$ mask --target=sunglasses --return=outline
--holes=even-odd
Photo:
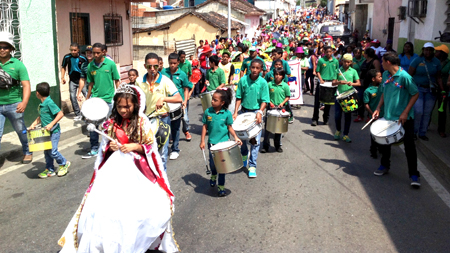
[[[152,69],[152,68],[156,70],[157,69],[159,68],[159,65],[146,65],[147,70],[148,69]]]
[[[4,47],[0,47],[0,51],[1,49],[5,50],[9,50],[11,48],[8,46],[2,46]]]

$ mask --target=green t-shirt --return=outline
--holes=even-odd
[[[287,97],[291,97],[289,85],[283,81],[278,85],[273,82],[268,83],[270,99],[270,103],[271,102],[276,106],[280,105],[285,99]]]
[[[333,57],[330,61],[324,57],[321,57],[317,63],[316,72],[320,73],[321,76],[323,80],[328,80],[326,81],[334,80],[337,78],[338,68],[339,68],[339,64],[338,60]]]
[[[241,103],[242,107],[249,110],[256,110],[260,109],[260,105],[263,103],[269,103],[270,101],[269,90],[267,82],[260,75],[256,80],[252,80],[249,75],[244,75],[240,80],[236,92],[236,98],[242,100]]]
[[[356,70],[351,67],[348,68],[346,72],[342,66],[340,69],[341,73],[342,71],[343,77],[338,71],[338,75],[337,80],[340,81],[345,80],[349,81],[353,83],[359,80],[359,76]],[[346,84],[341,84],[339,85],[338,86],[338,91],[339,93],[343,93],[347,91],[355,89],[353,87]]]
[[[375,111],[379,103],[382,94],[380,86],[373,86],[371,85],[364,91],[363,98],[365,104],[369,104],[369,108],[373,111],[371,112]],[[384,106],[381,107],[379,118],[380,116],[380,118],[384,116]],[[369,115],[370,117],[373,115]]]
[[[449,77],[450,67],[450,60],[446,59],[442,65],[441,75],[442,79],[443,86],[445,87]]]
[[[61,111],[60,109],[54,102],[50,97],[48,97],[39,105],[38,110],[41,121],[41,126],[44,127],[51,123],[55,118],[57,114]],[[58,123],[54,128],[51,133],[56,133],[60,131],[60,127]]]
[[[268,83],[274,81],[274,74],[273,70],[270,70],[265,76],[264,78]],[[283,80],[284,82],[288,83],[288,79],[289,79],[287,75],[286,74]]]
[[[217,114],[213,107],[209,107],[205,112],[202,119],[202,123],[206,125],[209,135],[208,143],[215,145],[215,144],[229,140],[229,135],[228,126],[233,125],[233,120],[232,115],[230,111],[225,109],[221,109]]]
[[[383,80],[380,88],[384,96],[384,118],[388,120],[398,120],[401,114],[405,109],[409,102],[412,96],[418,93],[418,89],[412,77],[405,71],[400,68],[393,77],[387,70],[383,74]],[[414,119],[414,108],[411,108],[408,115],[408,119]]]
[[[353,58],[353,64],[352,66],[357,72],[359,76],[361,73],[361,66],[366,59],[363,57],[362,56],[360,60],[358,60],[355,58]]]
[[[244,59],[241,67],[241,71],[244,72],[247,70],[247,75],[250,74],[250,67],[252,59],[250,57],[245,59]],[[260,59],[263,63],[263,71],[266,71],[266,66],[264,60],[258,56],[256,56],[255,59]],[[262,75],[262,74],[263,73],[259,74]]]
[[[88,66],[87,77],[87,82],[89,83],[93,82],[94,83],[92,91],[91,97],[97,97],[103,99],[106,103],[111,103],[115,92],[114,81],[112,80],[120,80],[120,76],[116,66],[114,62],[104,57],[104,61],[98,67],[93,60]]]
[[[10,60],[3,64],[0,61],[0,67],[14,79],[18,81],[30,81],[27,70],[25,66],[22,62],[15,58],[11,57]],[[13,86],[9,89],[0,89],[0,105],[5,105],[17,103],[22,101],[23,90],[21,84]]]
[[[207,86],[207,90],[210,91],[217,89],[221,84],[227,84],[224,71],[220,68],[218,68],[215,71],[211,68],[207,70],[206,76],[206,80],[210,81],[209,82],[209,86]]]
[[[192,66],[190,62],[186,60],[184,61],[186,62],[182,63],[180,62],[178,66],[188,77],[189,78],[192,74]]]
[[[289,65],[288,62],[282,59],[283,69],[285,70],[286,74],[287,75],[291,75],[291,70]],[[275,65],[273,64],[272,63],[270,70],[273,70]]]
[[[194,86],[193,85],[188,79],[186,74],[178,68],[176,72],[172,75],[170,68],[165,68],[160,72],[164,75],[170,79],[171,79],[177,88],[184,102],[185,97],[184,96],[184,88],[186,87],[190,89]]]

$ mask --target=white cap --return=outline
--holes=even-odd
[[[5,31],[1,32],[0,33],[0,42],[3,42],[8,44],[12,46],[15,51],[14,43],[13,38],[14,40],[14,36],[10,33]]]
[[[249,51],[257,51],[257,48],[253,46],[251,47],[250,47]]]
[[[434,50],[434,46],[433,43],[429,42],[428,42],[424,44],[423,48],[433,48]]]

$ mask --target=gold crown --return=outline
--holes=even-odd
[[[132,88],[131,87],[131,86],[125,83],[122,83],[116,91],[116,93],[123,93],[130,94],[136,96],[137,96],[136,91]]]

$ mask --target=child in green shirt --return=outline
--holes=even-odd
[[[206,80],[207,90],[210,91],[222,88],[224,87],[226,83],[226,79],[224,71],[220,68],[219,69],[219,64],[220,60],[217,55],[212,55],[214,56],[209,57],[210,69],[207,70],[206,76]]]
[[[368,77],[370,77],[372,81],[371,85],[365,90],[364,95],[364,102],[366,110],[369,112],[370,117],[376,109],[379,103],[381,96],[381,90],[379,89],[379,85],[380,85],[382,81],[382,77],[381,72],[375,69],[373,69],[368,72]],[[376,160],[377,156],[378,149],[378,144],[375,142],[373,138],[371,138],[371,144],[370,149],[371,157],[375,158]],[[381,110],[380,113],[380,117],[383,117],[383,110]]]
[[[53,162],[54,159],[59,165],[59,169],[57,173],[58,177],[64,176],[68,173],[68,169],[71,163],[62,156],[58,150],[58,144],[60,137],[60,127],[58,123],[64,115],[60,109],[53,101],[50,97],[50,87],[48,83],[44,82],[36,85],[36,96],[41,102],[38,108],[39,115],[35,121],[31,125],[28,129],[30,130],[35,129],[39,123],[43,128],[51,133],[50,139],[52,143],[52,149],[44,151],[46,163],[46,169],[38,175],[41,178],[45,178],[57,175],[56,174]]]

